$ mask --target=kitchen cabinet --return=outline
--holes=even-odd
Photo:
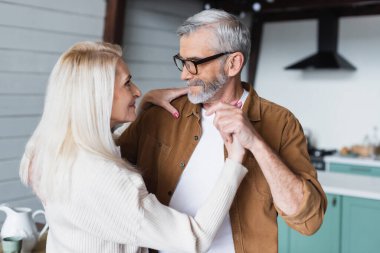
[[[342,214],[342,253],[380,253],[380,201],[353,197],[343,197]]]
[[[342,196],[331,194],[327,194],[328,206],[322,226],[313,236],[305,236],[288,227],[281,217],[278,218],[279,234],[279,253],[302,253],[306,252],[311,253],[340,253],[340,234],[341,225],[340,221],[341,217],[341,212]]]
[[[332,194],[327,194],[328,206],[323,224],[317,233],[311,236],[304,236],[288,227],[281,217],[278,218],[279,234],[279,253],[305,253],[303,252],[313,253],[380,253],[380,200],[376,200],[354,197],[344,196]]]
[[[289,251],[289,241],[290,229],[283,219],[282,219],[279,215],[277,219],[278,225],[278,252],[281,253],[288,253]]]

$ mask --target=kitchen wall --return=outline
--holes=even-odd
[[[187,1],[173,0],[160,0],[162,1],[146,0],[142,1],[136,0],[127,1],[125,21],[124,44],[124,57],[129,65],[134,81],[144,93],[151,89],[162,87],[179,87],[184,85],[180,78],[180,73],[174,64],[172,56],[178,53],[178,38],[176,35],[176,29],[188,16],[193,14],[202,10],[202,1],[196,0]]]
[[[376,16],[342,18],[340,22],[339,51],[359,69],[355,72],[331,71],[304,72],[300,71],[283,71],[284,67],[316,51],[316,21],[297,21],[281,23],[269,23],[265,25],[256,83],[255,87],[260,95],[285,106],[292,110],[300,120],[303,126],[311,130],[319,147],[334,148],[361,142],[366,134],[371,132],[373,126],[380,126],[380,115],[378,111],[380,107],[380,47],[380,17]],[[13,205],[37,208],[41,205],[29,190],[22,186],[18,178],[18,164],[26,142],[38,122],[42,110],[45,88],[48,76],[59,55],[75,42],[86,40],[101,40],[104,26],[105,0],[69,0],[63,1],[53,0],[20,0],[4,1],[0,0],[0,203],[9,202]],[[126,12],[124,40],[124,52],[134,79],[144,93],[151,88],[174,86],[183,86],[179,72],[173,64],[171,56],[178,52],[178,39],[175,33],[176,29],[186,18],[202,9],[202,1],[194,0],[190,1],[170,0],[155,1],[151,0],[128,0]],[[242,21],[249,24],[249,15]],[[243,75],[243,80],[248,79],[246,70]],[[0,224],[5,216],[0,212]]]
[[[183,1],[179,0],[160,0],[162,1],[146,0],[142,1],[136,0],[127,1],[124,38],[124,57],[128,63],[135,82],[144,93],[150,89],[166,87],[184,87],[184,82],[180,80],[180,73],[174,64],[172,56],[178,53],[179,47],[179,40],[175,32],[180,24],[190,16],[202,10],[204,1],[196,0]],[[248,14],[241,20],[248,25],[250,24],[250,16]],[[242,79],[247,80],[247,74],[245,68]]]
[[[345,145],[361,144],[366,134],[372,135],[374,125],[380,128],[380,42],[380,16],[362,16],[340,18],[339,45],[339,52],[357,68],[355,72],[339,71],[285,71],[284,67],[301,59],[315,52],[317,47],[317,22],[313,20],[268,23],[264,25],[261,51],[255,87],[261,96],[276,102],[290,109],[298,118],[303,126],[312,132],[314,141],[321,148],[339,148]]]
[[[102,40],[106,4],[104,0],[67,0],[63,1],[55,0],[20,0],[0,1],[0,203],[7,202],[15,206],[28,206],[35,209],[41,206],[39,201],[33,196],[32,192],[21,184],[18,177],[18,170],[19,162],[27,140],[36,126],[42,111],[46,84],[50,71],[61,53],[76,42],[86,40]],[[1,211],[0,216],[0,224],[5,216]]]

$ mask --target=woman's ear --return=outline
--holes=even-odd
[[[243,67],[244,59],[244,55],[240,52],[237,52],[230,54],[227,60],[227,70],[226,72],[229,77],[235,76],[240,73]]]

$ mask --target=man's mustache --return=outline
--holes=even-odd
[[[205,83],[201,80],[197,79],[197,80],[188,81],[187,84],[188,87],[202,86],[203,88],[205,85]]]

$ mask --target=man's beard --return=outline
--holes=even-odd
[[[206,82],[200,79],[197,79],[191,80],[187,82],[188,86],[189,87],[194,86],[198,86],[202,88],[202,90],[197,94],[192,94],[189,90],[188,97],[189,101],[194,104],[204,103],[207,102],[214,97],[217,92],[220,91],[226,82],[228,77],[227,76],[224,72],[223,69],[212,82]]]

